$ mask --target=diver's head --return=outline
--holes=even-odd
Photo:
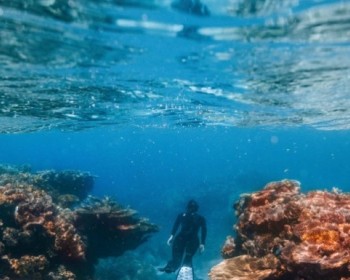
[[[199,207],[198,203],[195,200],[191,199],[188,203],[186,209],[187,212],[190,213],[194,213],[198,211]]]

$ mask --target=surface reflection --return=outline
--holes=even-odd
[[[321,129],[348,129],[349,113],[348,89],[350,85],[350,4],[342,1],[311,1],[307,3],[299,1],[233,1],[227,0],[213,1],[184,0],[170,1],[57,1],[51,0],[29,1],[0,1],[0,102],[0,132],[28,131],[53,128],[76,129],[109,124],[164,127],[183,126],[230,125],[237,126],[308,125]]]

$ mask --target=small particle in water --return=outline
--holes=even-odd
[[[40,5],[47,7],[51,6],[55,4],[55,0],[40,0],[38,1]]]
[[[279,138],[276,136],[271,136],[270,141],[272,144],[277,144],[279,142]]]
[[[1,17],[4,13],[4,12],[1,8],[0,6],[0,15]]]

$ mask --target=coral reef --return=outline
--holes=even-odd
[[[62,208],[63,205],[77,204],[78,200],[74,194],[63,193],[69,191],[68,187],[80,191],[75,193],[82,199],[85,195],[85,190],[90,189],[90,183],[86,183],[86,176],[79,172],[60,172],[55,175],[53,171],[33,173],[12,168],[6,174],[6,168],[2,168],[0,174],[0,183],[7,183],[0,186],[0,279],[24,279],[73,280],[77,279],[86,280],[93,279],[94,265],[101,258],[109,256],[115,257],[121,255],[127,250],[134,249],[146,240],[150,235],[158,230],[157,226],[137,216],[135,211],[129,208],[125,209],[109,198],[101,199],[91,197],[86,194],[87,199],[74,208]],[[68,183],[65,187],[60,185]],[[85,188],[85,184],[89,186]]]
[[[235,252],[236,248],[236,246],[234,238],[232,236],[228,236],[221,251],[221,256],[225,259],[234,257]]]
[[[6,165],[2,164],[0,167],[0,185],[10,184],[14,186],[29,185],[33,185],[46,191],[56,203],[61,203],[65,206],[74,206],[77,202],[86,198],[92,190],[94,183],[94,177],[90,173],[68,170],[58,172],[53,170],[48,170],[36,172],[32,172],[29,166],[25,165],[17,167],[18,166]]]
[[[229,237],[222,250],[223,257],[227,259],[213,268],[210,273],[210,278],[214,280],[235,279],[239,280],[248,279],[278,279],[289,280],[302,279],[315,280],[350,279],[350,195],[337,192],[315,191],[304,194],[300,193],[300,182],[289,180],[268,183],[263,190],[249,195],[245,194],[234,206],[238,220],[235,227],[236,237]]]
[[[30,275],[34,276],[36,274],[41,271],[45,270],[46,265],[47,266],[48,262],[45,256],[41,255],[37,256],[30,256],[26,255],[24,256],[23,256],[18,259],[14,258],[11,259],[7,256],[5,256],[1,259],[8,262],[8,264],[15,275],[18,275],[18,277],[23,278],[27,277]]]
[[[220,280],[232,279],[247,280],[258,280],[271,279],[270,276],[277,274],[278,270],[280,264],[278,259],[274,255],[270,254],[260,258],[254,257],[247,255],[242,255],[237,257],[224,260],[223,262],[216,266],[211,270],[210,275],[211,279]]]
[[[157,226],[148,222],[148,220],[136,217],[136,211],[128,208],[124,208],[108,197],[101,199],[89,197],[81,207],[76,209],[75,214],[75,223],[79,231],[83,233],[89,241],[88,252],[89,258],[95,259],[121,255],[125,250],[134,249],[140,244],[146,241],[151,233],[157,231]]]

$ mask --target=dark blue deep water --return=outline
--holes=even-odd
[[[198,278],[205,279],[210,267],[220,261],[220,248],[227,235],[233,234],[234,213],[231,206],[240,194],[260,189],[268,182],[288,178],[301,181],[302,191],[337,188],[350,193],[350,1],[312,0],[202,0],[169,1],[165,0],[102,0],[61,1],[49,0],[0,0],[0,162],[17,165],[28,164],[35,170],[53,169],[60,170],[72,169],[91,172],[96,178],[93,194],[97,196],[113,196],[119,203],[130,207],[160,226],[161,230],[129,257],[151,266],[162,266],[171,255],[166,243],[174,219],[191,197],[200,203],[200,211],[208,220],[208,239],[205,253],[194,258]],[[113,274],[113,260],[100,265],[101,280]],[[123,277],[119,274],[110,279],[134,279],[126,273]],[[174,279],[159,274],[158,279]]]

